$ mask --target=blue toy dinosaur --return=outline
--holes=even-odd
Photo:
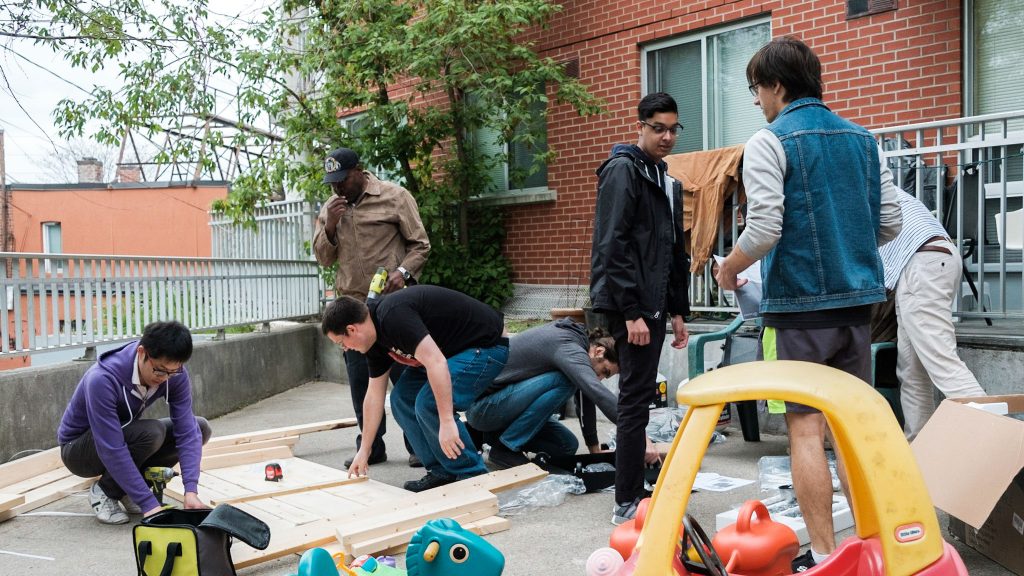
[[[459,523],[451,519],[436,519],[427,522],[411,539],[406,556],[406,564],[408,576],[500,576],[503,571],[505,560],[503,555],[495,547],[479,536],[462,528]]]

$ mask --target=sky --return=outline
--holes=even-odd
[[[95,74],[73,67],[47,47],[35,45],[29,40],[15,39],[6,41],[0,48],[0,67],[6,75],[7,85],[0,76],[0,127],[3,131],[7,183],[45,183],[55,181],[52,172],[44,169],[43,162],[56,156],[55,148],[64,144],[52,122],[52,116],[58,102],[65,98],[84,99],[89,89],[96,85],[117,88],[118,82],[115,63]],[[219,0],[215,3],[217,12],[227,15],[237,15],[250,18],[268,4],[270,0]]]

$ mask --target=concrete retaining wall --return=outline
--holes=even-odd
[[[329,341],[321,337],[318,323],[305,324],[275,324],[270,333],[231,334],[223,341],[196,342],[193,355],[187,366],[193,381],[194,410],[197,415],[213,418],[321,377],[319,358],[324,354],[324,379],[336,381],[341,364],[336,346],[332,357],[324,343]],[[0,372],[0,404],[4,413],[0,418],[0,462],[5,462],[17,452],[30,449],[47,449],[56,445],[56,430],[64,410],[80,378],[92,363],[77,361]],[[165,403],[159,402],[145,412],[148,417],[166,416]]]

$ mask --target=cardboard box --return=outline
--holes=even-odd
[[[1014,418],[1013,414],[1024,414],[1024,395],[944,400],[911,445],[934,505],[951,515],[950,533],[971,547],[1019,575],[1024,574],[1024,421]],[[967,406],[971,402],[982,404],[1006,402],[1010,416],[999,415]]]
[[[801,546],[809,544],[810,540],[805,524],[795,500],[788,496],[775,496],[761,501],[769,508],[771,520],[787,525],[795,531]],[[852,513],[845,497],[839,494],[833,494],[833,519],[834,529],[836,533],[851,527],[854,525]],[[735,508],[716,515],[716,532],[737,521],[739,509]]]

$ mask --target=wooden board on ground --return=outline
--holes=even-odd
[[[297,436],[309,433],[333,430],[356,426],[357,422],[355,418],[345,418],[292,426],[282,427],[247,433],[215,437],[210,439],[204,448],[213,448],[231,445],[240,445],[248,443],[289,436]]]
[[[8,510],[25,502],[25,496],[22,494],[14,494],[0,493],[0,512]]]
[[[25,502],[9,510],[0,513],[0,522],[5,521],[19,514],[30,511],[60,499],[72,493],[86,488],[92,485],[96,478],[83,478],[75,476],[69,476],[61,480],[46,485],[23,494]]]
[[[208,456],[204,456],[201,461],[200,466],[201,470],[205,471],[220,468],[231,467],[245,464],[289,458],[293,455],[290,447],[286,446],[276,446],[274,447]]]
[[[216,446],[212,447],[208,446],[203,447],[202,453],[203,457],[218,455],[235,453],[274,447],[281,446],[294,447],[300,436],[287,436],[284,437],[246,443]]]
[[[64,467],[60,455],[59,448],[55,448],[34,454],[0,465],[0,489],[35,477],[44,473]]]
[[[420,510],[426,505],[443,506],[444,501],[470,491],[489,489],[492,493],[513,488],[543,478],[547,473],[532,463],[515,468],[499,471],[444,486],[417,494],[371,480],[364,482],[317,491],[293,493],[269,500],[284,502],[305,510],[321,514],[324,519],[285,529],[273,529],[270,546],[262,552],[243,546],[237,546],[232,550],[236,568],[248,567],[277,558],[336,542],[336,527],[345,523],[371,519],[387,514],[395,514],[398,518],[403,511]],[[402,550],[424,521],[414,526],[406,526],[398,543],[368,540],[357,544],[360,550],[388,545],[375,553]],[[501,519],[485,522],[480,514],[474,513],[481,523],[479,530],[499,531],[507,528],[507,523]],[[466,526],[475,524],[465,515]],[[314,468],[321,466],[307,461],[306,464]],[[252,512],[255,516],[267,519],[258,512]],[[495,508],[485,516],[494,515]],[[227,476],[223,469],[218,474]],[[258,504],[259,500],[245,504]],[[274,517],[276,522],[282,522],[280,518]]]

